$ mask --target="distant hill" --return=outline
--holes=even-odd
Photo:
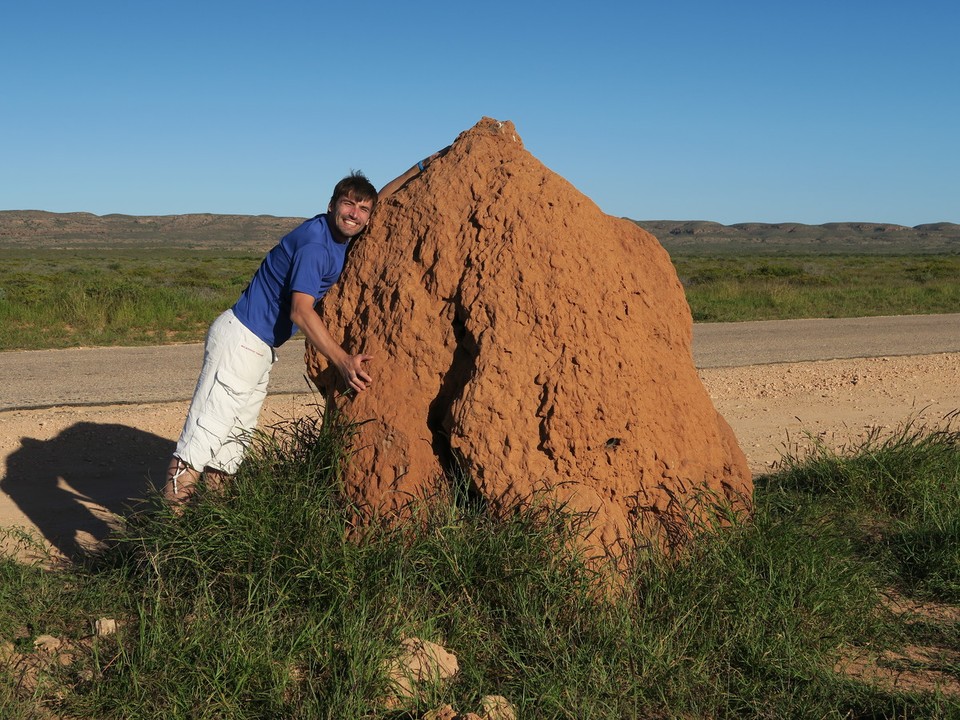
[[[813,225],[798,223],[744,223],[727,225],[706,221],[631,221],[653,234],[668,251],[690,254],[726,253],[803,252],[885,254],[950,253],[960,252],[960,225],[946,222],[925,224],[912,227],[898,225],[862,222],[848,222]]]
[[[28,210],[24,211],[0,211],[0,248],[159,248],[170,247],[266,251],[284,234],[300,223],[305,218],[243,215],[194,214],[156,216],[134,216],[118,214],[99,216],[88,213],[56,213]],[[914,227],[864,222],[828,223],[823,225],[746,223],[727,225],[706,221],[631,221],[655,235],[668,251],[689,254],[744,253],[783,253],[796,252],[885,254],[960,253],[960,225],[946,222],[925,224]]]
[[[88,213],[53,213],[42,211],[0,211],[0,248],[88,248],[92,249],[133,247],[140,248],[169,247],[266,251],[281,237],[302,222],[304,218],[235,215],[195,214],[160,216],[135,216],[116,214],[101,216]]]

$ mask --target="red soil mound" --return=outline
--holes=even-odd
[[[679,509],[696,505],[706,492],[737,501],[750,501],[752,481],[747,462],[726,422],[716,411],[697,374],[691,354],[692,322],[684,294],[668,255],[654,237],[628,221],[605,215],[594,203],[526,151],[512,124],[485,118],[456,139],[450,150],[378,207],[366,235],[352,249],[341,283],[325,297],[322,311],[332,331],[342,330],[345,349],[372,354],[373,387],[351,400],[337,400],[348,417],[362,422],[353,459],[345,477],[348,492],[371,515],[403,515],[411,499],[433,493],[444,481],[442,472],[457,463],[494,508],[506,508],[544,489],[573,510],[593,512],[591,543],[609,551],[639,534],[661,537],[677,524]],[[327,390],[337,379],[319,355],[307,347],[308,372]]]

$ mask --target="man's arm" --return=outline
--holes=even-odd
[[[312,345],[337,368],[348,387],[358,392],[365,390],[372,380],[362,365],[373,357],[365,354],[350,355],[334,340],[323,321],[314,308],[315,298],[307,293],[292,292],[290,318],[301,330]]]
[[[448,151],[450,146],[448,146],[431,155],[410,168],[401,175],[386,184],[379,192],[379,199],[383,199],[394,193],[408,181],[425,170],[430,163],[437,158],[443,155]]]

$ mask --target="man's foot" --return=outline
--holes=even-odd
[[[225,472],[207,467],[202,474],[202,479],[205,486],[208,490],[218,494],[222,494],[233,477]]]
[[[164,499],[176,512],[195,494],[200,478],[200,474],[175,455],[168,466],[166,483],[163,490]]]

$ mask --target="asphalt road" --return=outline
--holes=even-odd
[[[190,399],[202,359],[202,344],[171,346],[123,348],[88,348],[0,353],[0,410],[77,405],[134,404]],[[694,325],[694,362],[700,368],[739,366],[834,359],[960,352],[960,314],[938,315],[744,322]],[[305,392],[313,389],[303,375],[303,342],[297,336],[279,350],[279,360],[271,380],[271,393]]]
[[[694,324],[694,360],[698,368],[727,367],[836,359],[912,355],[925,355],[960,351],[960,314],[924,315],[829,319],[811,319],[705,324]]]

